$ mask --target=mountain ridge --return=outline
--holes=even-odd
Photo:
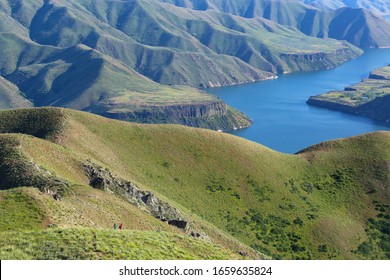
[[[203,2],[203,10],[216,10],[240,16],[244,18],[265,18],[280,24],[296,28],[307,35],[322,38],[332,38],[340,40],[345,40],[361,48],[365,48],[390,47],[390,23],[371,12],[361,8],[357,9],[344,6],[346,5],[339,6],[335,9],[323,10],[311,6],[305,5],[299,1],[265,0],[256,0],[247,2],[243,1],[236,1],[208,0]],[[191,0],[182,2],[184,7],[197,9],[196,0]],[[363,33],[365,36],[356,36],[350,31],[352,22],[354,24],[353,29],[356,34]],[[174,5],[177,2],[170,0],[163,0]],[[353,20],[345,20],[346,17]]]
[[[201,88],[239,84],[274,78],[280,73],[315,70],[332,68],[360,55],[362,51],[347,43],[329,39],[318,39],[307,36],[296,30],[262,18],[248,19],[214,10],[199,11],[173,6],[157,1],[132,0],[115,2],[82,0],[66,1],[61,0],[51,1],[30,0],[9,2],[2,0],[0,4],[0,18],[12,21],[16,29],[10,31],[6,24],[0,25],[0,39],[6,47],[0,58],[2,62],[0,75],[14,85],[12,93],[21,95],[20,99],[26,98],[36,106],[59,106],[94,112],[106,116],[144,123],[175,123],[220,130],[230,130],[247,127],[251,124],[250,118],[231,108],[215,97],[190,87]],[[18,104],[4,102],[3,106],[27,106],[22,101]]]

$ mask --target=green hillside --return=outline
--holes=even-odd
[[[143,125],[120,122],[76,111],[55,109],[22,109],[0,112],[0,133],[22,133],[20,134],[2,134],[0,162],[2,172],[0,185],[2,189],[21,186],[37,188],[36,195],[67,209],[66,204],[80,196],[71,192],[80,189],[89,197],[89,191],[109,197],[114,195],[126,200],[157,223],[162,223],[154,217],[164,215],[169,222],[177,219],[188,222],[189,226],[184,232],[199,232],[208,239],[235,252],[251,252],[240,248],[239,242],[233,243],[230,235],[261,253],[275,258],[292,259],[388,259],[389,187],[390,134],[385,131],[322,144],[312,147],[296,155],[280,154],[254,143],[223,133],[171,125]],[[87,225],[71,215],[62,218],[54,212],[50,222],[65,227],[80,225],[86,227],[97,227],[93,224]],[[94,206],[84,207],[91,221],[102,220],[99,227],[110,228],[117,218],[91,218]],[[34,218],[25,228],[35,229],[39,219]],[[155,203],[163,205],[165,212],[156,213]],[[47,215],[48,210],[36,210],[34,215]],[[137,200],[140,189],[145,196],[145,200]],[[180,233],[184,230],[164,224]],[[6,223],[3,214],[1,224]],[[95,186],[95,191],[87,185]],[[12,189],[1,193],[16,191]]]
[[[0,255],[0,259],[47,260],[118,260],[122,259],[141,260],[163,260],[167,259],[172,260],[194,260],[199,259],[212,260],[243,259],[241,256],[221,247],[177,234],[171,234],[164,232],[132,231],[120,231],[86,228],[75,228],[73,229],[63,229],[40,231],[0,233],[0,242],[1,246]]]
[[[239,249],[246,250],[242,245],[229,245],[230,251],[221,245],[211,244],[207,241],[190,237],[186,234],[150,216],[124,200],[111,194],[80,186],[71,186],[70,194],[57,201],[34,188],[20,188],[0,192],[1,203],[0,208],[1,217],[0,222],[0,241],[1,245],[0,258],[5,259],[240,259],[244,257],[237,253]],[[123,223],[125,228],[121,231],[115,231],[112,227],[114,222]],[[238,244],[238,242],[227,239],[230,244]]]

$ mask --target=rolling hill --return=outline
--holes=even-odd
[[[186,249],[182,254],[165,254],[159,248],[157,258],[237,258],[241,257],[260,258],[267,255],[273,258],[294,259],[389,259],[389,188],[390,136],[388,132],[380,132],[319,144],[294,155],[281,154],[254,143],[228,134],[174,125],[146,125],[126,123],[67,109],[42,108],[0,111],[0,179],[2,210],[8,215],[0,215],[0,243],[9,245],[0,249],[1,256],[24,258],[40,258],[45,256],[39,248],[52,247],[52,258],[72,258],[81,255],[71,249],[60,256],[57,251],[65,242],[76,242],[85,258],[99,258],[133,257],[117,253],[112,239],[136,235],[140,238],[144,233],[125,233],[117,236],[111,229],[114,222],[123,222],[128,230],[149,230],[147,240],[161,239],[163,244],[176,244],[174,252]],[[212,242],[216,247],[209,252],[191,247],[192,238],[180,237],[184,234],[199,239],[194,246],[204,246],[201,242]],[[82,237],[80,243],[67,239],[79,233]],[[24,235],[33,243],[25,247]],[[59,229],[47,229],[48,225],[56,225]],[[42,243],[47,235],[50,243]],[[58,242],[58,246],[51,247],[52,242]],[[260,253],[255,253],[243,243]]]

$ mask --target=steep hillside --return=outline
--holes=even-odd
[[[76,1],[56,1],[56,5],[47,1],[37,13],[30,27],[31,38],[39,43],[67,47],[75,44],[82,43],[120,60],[155,81],[166,84],[188,84],[196,87],[235,84],[273,76],[269,72],[306,70],[330,67],[340,64],[343,59],[349,59],[357,55],[358,51],[340,42],[318,40],[305,36],[299,32],[261,20],[254,21],[237,18],[219,12],[199,11],[167,5],[156,0],[148,1],[138,0],[109,2],[103,1],[80,0]],[[300,61],[279,58],[292,54],[302,54]],[[60,11],[64,11],[54,26],[48,20]],[[71,25],[63,25],[62,21],[71,22]],[[315,57],[321,52],[325,56]],[[339,51],[345,51],[341,58]],[[310,58],[303,55],[314,54]]]
[[[367,79],[364,79],[361,83],[348,87],[343,91],[333,91],[326,94],[311,97],[307,103],[311,105],[339,110],[350,113],[365,116],[385,122],[390,123],[390,113],[389,109],[390,103],[390,66],[374,70]]]
[[[363,8],[372,12],[379,15],[386,17],[390,16],[390,0],[299,0],[306,4],[311,5],[315,7],[322,8],[335,9],[344,7],[359,8]]]
[[[25,98],[23,96],[19,89],[13,84],[11,83],[7,80],[0,76],[0,109],[13,108],[33,107],[33,104]]]
[[[263,18],[271,20],[280,24],[296,28],[307,35],[322,38],[332,38],[340,40],[345,40],[359,47],[367,48],[372,47],[386,47],[390,46],[390,23],[381,18],[368,10],[345,7],[336,10],[320,9],[304,5],[298,1],[266,0],[243,1],[223,0],[208,0],[203,2],[202,8],[205,10],[217,10],[247,18]],[[200,9],[197,5],[199,1],[192,0],[180,2],[168,0],[163,1],[174,4],[180,3],[189,8]],[[335,1],[329,1],[336,5]]]
[[[63,205],[72,199],[72,192],[64,191],[69,187],[77,186],[88,194],[89,185],[95,188],[94,192],[107,196],[113,193],[153,216],[166,221],[174,227],[183,227],[185,221],[190,224],[190,231],[204,233],[215,243],[226,247],[230,239],[214,226],[260,252],[275,258],[296,259],[306,258],[325,259],[388,258],[388,246],[389,188],[390,134],[382,132],[322,144],[308,149],[296,155],[286,155],[275,152],[259,145],[230,135],[206,130],[167,125],[140,125],[120,122],[76,111],[53,109],[22,109],[0,112],[0,132],[16,132],[37,136],[41,138],[13,134],[1,136],[2,153],[0,157],[3,172],[1,188],[23,186],[35,187],[60,199],[56,204]],[[156,211],[155,205],[164,205],[165,212]],[[53,120],[47,125],[40,119]],[[236,247],[235,252],[243,251]]]
[[[60,199],[54,200],[48,193],[44,193],[34,188],[19,188],[0,192],[1,203],[0,208],[0,240],[1,246],[0,253],[1,259],[170,259],[239,259],[244,257],[237,252],[248,252],[246,257],[259,258],[247,248],[231,238],[219,234],[213,240],[221,245],[211,243],[203,237],[195,238],[180,230],[158,220],[117,196],[90,188],[74,185],[69,187]],[[113,230],[113,223],[123,223],[123,231],[118,231]],[[214,228],[210,231],[219,233]]]

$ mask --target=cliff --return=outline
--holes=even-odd
[[[354,59],[359,55],[362,54],[362,50],[347,48],[348,47],[329,52],[320,52],[304,54],[285,54],[281,55],[282,62],[289,66],[287,67],[283,67],[278,71],[290,72],[283,69],[290,68],[291,72],[296,71],[307,71],[327,69],[334,68],[347,61]]]
[[[227,131],[245,128],[250,126],[252,122],[249,118],[242,113],[226,105],[223,101],[218,100],[209,102],[180,105],[141,106],[129,110],[128,108],[121,110],[116,109],[110,110],[100,113],[100,115],[111,118],[133,122],[144,123],[170,123],[179,124],[196,127]]]

